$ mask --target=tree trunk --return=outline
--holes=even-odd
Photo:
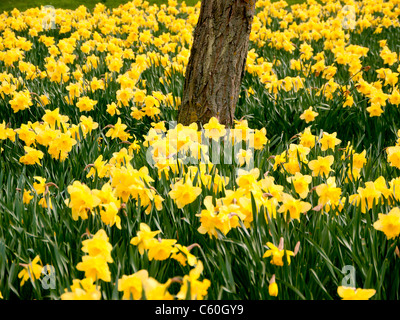
[[[182,101],[178,111],[178,122],[184,125],[188,125],[194,122],[201,124],[207,123],[211,117],[216,117],[222,123],[230,127],[233,123],[235,110],[238,99],[248,51],[249,37],[255,10],[255,0],[202,0],[199,19],[194,32],[190,58],[187,66]]]

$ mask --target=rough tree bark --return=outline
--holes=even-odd
[[[194,122],[201,124],[207,123],[212,116],[217,117],[221,123],[231,127],[234,119],[234,114],[239,95],[240,88],[245,66],[248,50],[250,32],[255,10],[255,0],[202,0],[199,19],[194,32],[191,52],[186,71],[182,102],[178,112],[178,122],[184,125],[188,125]]]

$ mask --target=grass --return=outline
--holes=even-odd
[[[11,11],[15,8],[21,11],[24,11],[30,8],[43,6],[50,5],[56,8],[67,9],[75,9],[82,5],[86,6],[88,9],[92,10],[96,4],[100,2],[104,3],[107,7],[111,8],[115,8],[122,4],[127,3],[132,0],[29,0],[31,1],[23,0],[2,0],[0,4],[0,12],[7,11]],[[151,4],[156,4],[160,5],[169,3],[167,0],[146,0]],[[306,2],[304,0],[288,0],[287,2],[289,5]],[[195,5],[199,0],[187,0],[184,2],[188,5]],[[182,0],[178,0],[178,2],[183,2]]]
[[[132,0],[29,0],[31,1],[23,0],[2,0],[0,4],[0,12],[6,11],[10,11],[16,8],[21,11],[23,11],[33,7],[38,7],[48,5],[54,6],[55,8],[68,9],[75,9],[82,5],[86,6],[88,9],[92,10],[98,2],[103,3],[110,8],[115,8],[122,4],[127,3]],[[166,4],[169,2],[166,0],[149,0],[148,2],[151,4]],[[195,5],[197,2],[197,0],[186,0],[185,2],[189,5]],[[182,2],[181,0],[178,2]]]

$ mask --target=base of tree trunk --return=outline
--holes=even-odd
[[[235,110],[238,99],[248,51],[250,32],[255,10],[255,0],[202,0],[200,15],[194,32],[191,53],[186,71],[182,102],[178,112],[178,122],[184,125],[188,125],[195,122],[201,125],[207,123],[212,116],[218,118],[219,122],[229,126],[233,124]]]

